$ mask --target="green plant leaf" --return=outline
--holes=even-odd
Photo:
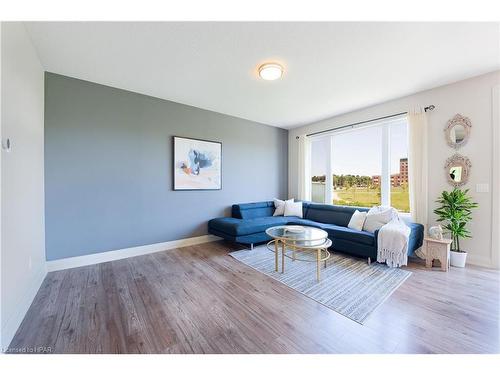
[[[437,216],[437,222],[442,222],[447,234],[449,233],[454,241],[452,245],[453,249],[459,251],[459,238],[473,238],[466,226],[472,219],[472,210],[480,206],[477,203],[472,201],[472,197],[469,196],[469,189],[462,190],[458,188],[454,188],[451,192],[443,191],[436,201],[438,207],[433,211]]]

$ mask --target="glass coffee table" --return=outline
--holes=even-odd
[[[293,260],[306,261],[315,261],[317,264],[317,280],[320,280],[321,261],[326,268],[326,260],[330,258],[330,254],[328,248],[332,245],[332,241],[328,237],[328,233],[322,229],[306,226],[286,225],[273,227],[266,229],[266,234],[273,238],[267,245],[268,249],[275,252],[275,271],[279,272],[279,250],[281,250],[281,272],[284,273],[285,267],[285,257],[289,257]],[[311,253],[315,256],[313,260],[296,256],[296,252],[302,252]],[[287,250],[292,252],[291,256],[287,255]]]

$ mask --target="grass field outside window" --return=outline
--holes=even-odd
[[[373,207],[381,204],[380,191],[378,188],[368,187],[352,187],[348,188],[338,188],[333,190],[333,200],[332,204],[339,205],[365,207]],[[410,213],[409,200],[409,193],[407,188],[403,187],[391,187],[391,206],[403,213]],[[319,197],[324,196],[324,191],[325,187],[324,183],[313,183],[313,193]],[[324,202],[319,199],[313,199],[313,201]]]
[[[372,207],[381,204],[380,192],[379,189],[352,187],[351,188],[334,190],[333,204],[340,205],[367,207]],[[409,195],[408,190],[401,187],[391,187],[391,206],[395,208],[400,212],[409,213]]]

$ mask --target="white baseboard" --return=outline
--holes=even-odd
[[[495,268],[495,266],[493,263],[491,258],[479,255],[477,255],[469,253],[467,256],[467,264],[478,266],[489,268]]]
[[[47,273],[45,266],[42,266],[35,274],[28,288],[20,297],[16,305],[16,311],[11,316],[6,319],[6,323],[2,328],[1,347],[2,351],[7,349],[15,334],[21,324],[39,289]]]
[[[60,259],[51,261],[47,261],[47,271],[49,272],[72,268],[95,264],[132,257],[182,247],[221,240],[221,238],[213,235],[204,235],[202,236],[194,237],[160,243],[121,249],[80,256]]]

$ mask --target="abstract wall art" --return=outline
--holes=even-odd
[[[218,142],[189,138],[173,136],[174,164],[174,190],[220,190],[222,187],[222,173],[221,169],[222,163],[222,143]]]

